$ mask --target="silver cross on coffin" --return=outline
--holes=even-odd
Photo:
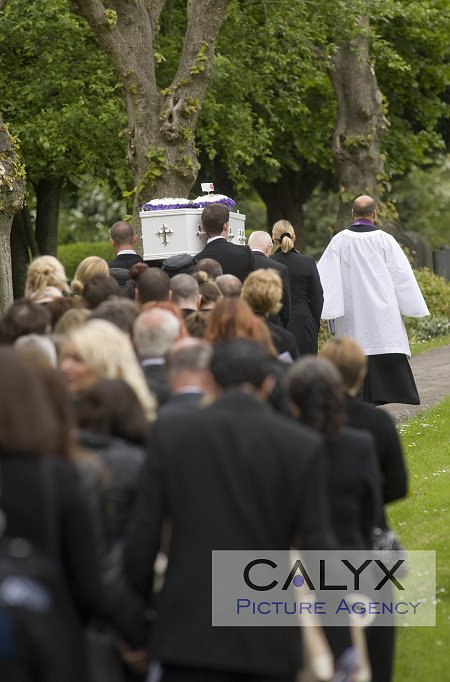
[[[163,245],[167,247],[168,241],[167,237],[173,235],[174,233],[169,227],[164,224],[163,224],[155,234],[155,236],[162,238]]]

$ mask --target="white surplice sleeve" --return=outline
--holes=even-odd
[[[386,265],[390,273],[395,288],[395,292],[401,314],[406,316],[417,317],[423,317],[430,314],[427,306],[407,257],[398,243],[391,235],[385,234],[386,241],[385,246],[385,251]]]
[[[321,257],[317,265],[324,294],[324,303],[321,316],[322,319],[335,319],[343,316],[345,312],[344,297],[342,278],[340,253],[341,249],[341,244],[340,233],[333,238]]]

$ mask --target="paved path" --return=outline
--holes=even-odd
[[[402,422],[414,416],[423,410],[437,403],[442,400],[450,394],[450,345],[429,350],[411,358],[410,362],[416,382],[421,400],[421,404],[416,406],[412,405],[394,404],[390,404],[382,407],[393,417],[396,422]]]

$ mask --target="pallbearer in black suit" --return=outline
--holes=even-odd
[[[125,221],[117,221],[111,228],[111,236],[110,241],[117,256],[108,263],[110,268],[117,268],[128,269],[137,262],[143,263],[142,257],[136,253],[135,246],[140,237],[135,236],[132,225]]]
[[[153,567],[160,546],[162,525],[168,521],[172,530],[166,579],[158,599],[151,644],[152,655],[163,663],[162,682],[188,680],[192,682],[233,682],[244,680],[255,682],[294,682],[300,654],[300,635],[296,628],[262,627],[212,627],[212,550],[246,550],[286,549],[299,537],[305,549],[331,548],[332,544],[322,470],[323,440],[310,430],[272,411],[264,402],[273,385],[267,355],[257,342],[237,338],[215,346],[210,368],[216,384],[217,398],[212,405],[196,412],[156,422],[149,444],[149,455],[143,470],[140,493],[125,552],[125,570],[134,585],[147,599],[153,583]]]
[[[289,324],[291,309],[291,299],[289,279],[289,274],[286,266],[276,260],[269,258],[271,254],[273,246],[273,242],[271,237],[267,232],[261,231],[255,231],[249,236],[248,244],[252,251],[255,259],[255,269],[267,268],[271,268],[277,271],[281,278],[283,290],[282,301],[282,306],[278,314],[271,317],[272,321],[285,327]]]
[[[211,204],[203,209],[201,218],[203,228],[208,238],[205,248],[196,256],[199,261],[205,258],[210,258],[215,260],[220,263],[224,274],[233,274],[243,282],[248,274],[254,270],[254,259],[253,254],[248,246],[238,245],[228,242],[229,230],[229,211],[227,207],[222,204]]]
[[[291,296],[291,315],[288,330],[292,332],[296,338],[300,354],[316,354],[318,347],[318,335],[323,304],[323,292],[315,260],[310,256],[300,254],[294,249],[295,235],[293,227],[288,221],[281,220],[273,225],[272,237],[277,250],[270,258],[286,266],[288,270]]]

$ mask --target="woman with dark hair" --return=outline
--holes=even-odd
[[[371,550],[373,533],[381,513],[381,480],[373,437],[368,432],[347,427],[345,398],[341,376],[332,363],[325,359],[310,356],[298,360],[288,371],[287,391],[293,413],[302,423],[319,432],[325,438],[328,488],[331,524],[340,550]],[[345,652],[351,644],[346,628],[326,628],[327,637],[336,659],[345,660]]]
[[[322,358],[307,357],[297,361],[288,371],[288,394],[293,413],[300,421],[323,435],[327,446],[328,477],[332,524],[341,549],[370,549],[372,545],[372,534],[381,513],[381,481],[373,437],[367,432],[347,427],[346,407],[342,381],[338,371],[331,362]]]
[[[223,296],[222,292],[216,283],[212,280],[207,272],[202,270],[199,270],[193,274],[194,280],[195,278],[199,285],[199,294],[201,298],[200,307],[200,311],[208,311],[213,309],[216,304]]]
[[[18,641],[10,641],[10,652],[0,648],[0,679],[15,682],[51,681],[84,682],[89,679],[81,634],[82,626],[93,615],[111,618],[119,625],[122,615],[117,613],[117,604],[113,607],[110,594],[106,594],[102,582],[97,541],[93,529],[93,518],[82,491],[77,473],[68,458],[72,455],[68,430],[72,423],[61,402],[56,372],[48,367],[33,367],[12,350],[0,348],[0,374],[2,378],[2,390],[0,394],[0,506],[5,523],[4,542],[13,543],[19,538],[26,541],[51,569],[54,587],[52,597],[59,608],[52,619],[46,614],[40,626],[35,615],[27,621],[25,607],[12,624]],[[136,629],[127,614],[121,631],[136,644],[142,644],[143,622]],[[51,646],[42,649],[47,629],[52,624]],[[55,410],[54,396],[62,409]]]
[[[184,321],[188,334],[192,337],[196,338],[203,339],[206,333],[207,322],[209,311],[195,311],[186,317]]]
[[[26,299],[19,299],[13,303],[0,320],[0,344],[13,344],[17,338],[30,334],[47,335],[51,330],[51,315],[45,306]]]
[[[81,394],[77,407],[79,431],[78,438],[80,445],[96,455],[104,467],[108,483],[103,495],[103,519],[104,537],[102,564],[103,570],[109,583],[115,584],[122,571],[122,555],[125,532],[134,508],[141,469],[144,462],[149,431],[149,425],[144,412],[132,388],[122,379],[103,379]],[[115,645],[115,634],[103,626],[99,628],[94,625],[90,627],[87,634],[90,647],[90,662],[95,680],[112,679],[116,682],[127,679]],[[123,595],[127,597],[127,586],[122,585]],[[142,679],[135,676],[133,680]]]
[[[323,301],[323,292],[315,260],[310,256],[300,254],[294,247],[296,236],[292,226],[287,220],[280,220],[274,224],[272,231],[273,242],[277,250],[270,258],[286,266],[288,270],[291,299],[291,314],[287,329],[293,333],[296,339],[300,355],[311,354],[317,354],[318,346],[318,337]]]
[[[121,540],[133,507],[137,489],[139,473],[145,457],[145,448],[149,434],[149,425],[142,408],[133,390],[125,381],[118,379],[103,379],[81,395],[77,408],[80,444],[96,454],[104,464],[108,474],[109,484],[106,496],[106,523],[109,540]]]
[[[382,496],[384,505],[407,496],[408,474],[406,468],[400,439],[393,421],[387,412],[357,398],[357,394],[363,383],[367,373],[368,359],[360,345],[352,338],[335,336],[322,347],[320,355],[333,363],[341,374],[343,380],[349,425],[359,429],[364,429],[371,433],[375,440],[377,454],[382,480]],[[395,627],[374,627],[369,629],[368,646],[373,682],[388,682],[391,678],[394,653]],[[386,516],[383,507],[377,524],[383,531],[389,533]],[[378,655],[381,650],[383,655]]]
[[[75,472],[69,463],[51,455],[58,447],[60,438],[58,422],[42,383],[27,363],[10,350],[0,349],[0,374],[2,378],[2,390],[0,394],[0,453],[1,487],[0,506],[6,520],[5,539],[12,541],[16,538],[22,538],[28,542],[42,555],[53,562],[64,584],[62,600],[64,610],[58,614],[57,639],[53,642],[52,652],[42,652],[27,629],[27,624],[19,624],[17,631],[19,639],[14,648],[20,655],[12,653],[8,661],[0,655],[0,678],[7,680],[63,680],[81,682],[87,678],[84,665],[80,621],[101,607],[102,593],[99,569],[90,516],[80,490]],[[24,639],[30,645],[21,650]]]

